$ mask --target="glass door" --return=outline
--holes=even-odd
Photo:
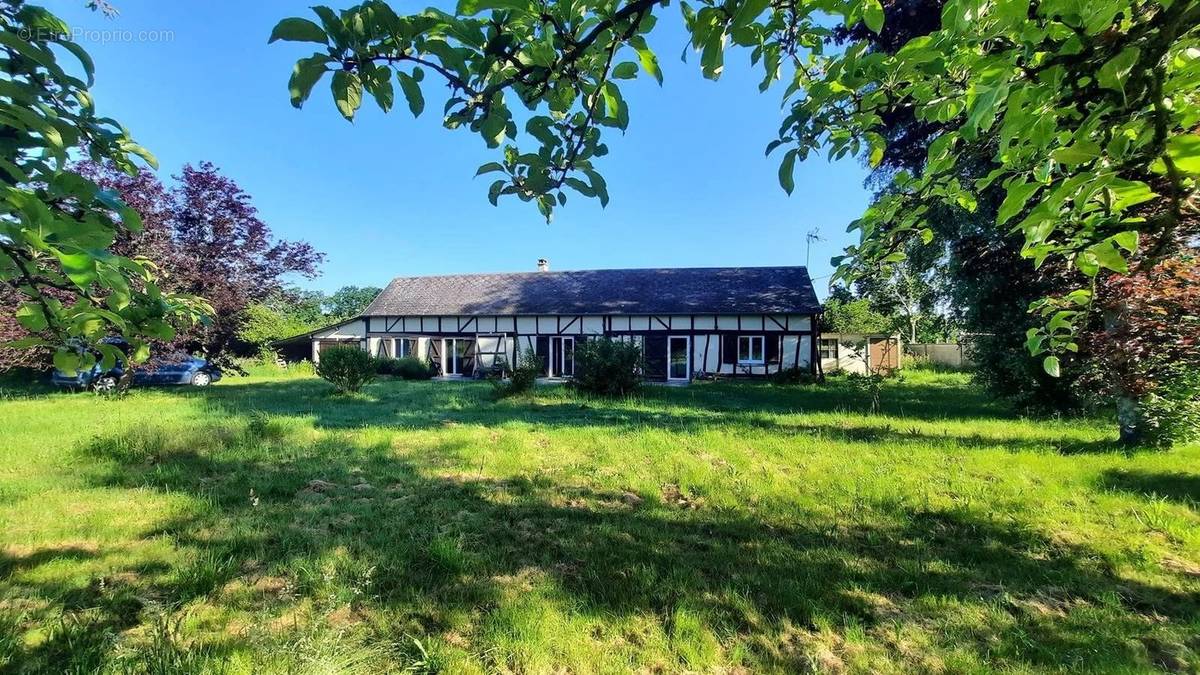
[[[668,340],[668,380],[688,380],[690,375],[690,338],[682,336],[670,336]]]
[[[452,338],[443,338],[443,376],[459,376],[473,372],[474,360],[472,349],[474,341],[470,339]]]
[[[550,343],[551,350],[550,359],[550,377],[572,377],[574,372],[574,337],[552,337]]]

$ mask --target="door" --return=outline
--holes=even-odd
[[[473,373],[474,367],[473,340],[457,338],[444,338],[443,343],[442,355],[443,361],[443,376],[459,376]]]
[[[571,377],[574,373],[574,337],[552,337],[550,343],[550,377]]]
[[[685,381],[689,379],[691,371],[690,362],[690,338],[685,336],[669,336],[667,345],[668,375],[667,379],[671,381]]]

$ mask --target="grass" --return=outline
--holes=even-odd
[[[488,385],[385,381],[343,398],[316,379],[237,378],[204,390],[142,390],[116,401],[87,394],[19,393],[0,401],[0,672],[586,672],[1196,671],[1200,658],[1200,446],[1129,455],[1116,448],[1108,421],[1025,421],[988,402],[959,374],[919,373],[885,387],[882,415],[864,415],[868,402],[845,382],[799,387],[721,383],[649,388],[642,396],[618,402],[580,399],[562,388],[542,388],[531,397],[492,402]]]

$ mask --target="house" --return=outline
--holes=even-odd
[[[901,368],[901,343],[899,335],[852,333],[824,333],[819,336],[818,348],[821,371],[827,373],[839,371],[858,374],[881,373],[890,373]]]
[[[795,367],[817,372],[817,315],[822,310],[805,267],[679,268],[590,270],[551,272],[543,259],[537,272],[406,277],[395,278],[359,317],[310,334],[312,360],[319,361],[321,349],[351,343],[380,356],[413,356],[431,361],[444,377],[468,377],[501,361],[511,364],[529,349],[541,358],[545,377],[570,377],[574,372],[574,348],[586,340],[603,336],[636,342],[643,350],[647,379],[684,382],[702,376],[760,376]]]

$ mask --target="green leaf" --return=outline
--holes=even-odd
[[[795,185],[794,178],[794,169],[798,151],[795,148],[787,151],[782,161],[778,171],[778,179],[781,186],[789,196],[794,190]]]
[[[1057,149],[1051,155],[1053,159],[1067,166],[1076,166],[1093,160],[1099,157],[1101,152],[1099,145],[1091,141],[1082,140],[1067,147]]]
[[[711,31],[704,43],[701,54],[701,68],[703,76],[708,79],[717,80],[723,71],[724,53],[724,43],[725,33],[719,27]]]
[[[174,328],[164,321],[157,319],[153,319],[141,325],[141,332],[146,335],[164,341],[168,341],[174,338],[175,334]]]
[[[1035,182],[1024,182],[1017,184],[1010,184],[1007,188],[1007,193],[997,213],[997,225],[1002,225],[1022,211],[1029,200],[1038,190],[1042,186]]]
[[[329,41],[325,31],[315,23],[309,20],[301,18],[286,18],[277,23],[271,33],[268,43],[272,43],[278,40],[304,42],[311,42],[325,44]]]
[[[101,354],[100,370],[107,371],[113,369],[122,360],[124,355],[118,348],[113,345],[104,343],[99,343],[95,347]]]
[[[73,375],[78,371],[80,364],[80,357],[78,353],[60,347],[55,353],[53,357],[53,363],[55,368],[68,376]]]
[[[587,169],[583,171],[589,178],[591,182],[590,186],[592,190],[599,199],[603,208],[608,205],[609,199],[606,182],[601,175],[593,170]]]
[[[613,82],[605,82],[602,92],[607,116],[615,118],[620,110],[621,96],[620,91]]]
[[[663,81],[663,75],[657,57],[653,51],[649,49],[644,39],[640,34],[631,38],[628,43],[636,52],[643,70],[655,78],[655,79],[661,87]]]
[[[48,321],[41,307],[35,303],[30,302],[22,305],[16,312],[16,318],[19,324],[29,331],[36,333],[45,330],[48,326]]]
[[[1131,181],[1118,178],[1114,178],[1108,187],[1112,195],[1110,207],[1113,212],[1118,213],[1127,209],[1132,206],[1150,201],[1156,197],[1157,193],[1153,192],[1147,184],[1141,181]]]
[[[865,0],[863,8],[863,15],[864,21],[872,32],[879,34],[882,30],[885,18],[884,10],[879,0]]]
[[[1200,176],[1200,135],[1189,133],[1171,137],[1167,142],[1167,153],[1179,171],[1192,176]]]
[[[87,51],[77,42],[73,40],[62,40],[55,43],[71,52],[81,62],[87,79],[87,86],[90,87],[94,85],[94,63]]]
[[[1043,367],[1046,373],[1055,378],[1060,377],[1060,361],[1058,357],[1053,355],[1051,356],[1047,356],[1043,361]]]
[[[321,54],[315,54],[309,57],[298,60],[293,68],[293,72],[288,84],[291,103],[295,108],[300,108],[308,98],[313,87],[328,70],[328,56]]]
[[[96,259],[88,253],[66,253],[58,252],[57,256],[62,266],[64,274],[77,286],[82,289],[97,280]]]
[[[506,170],[504,166],[497,162],[490,162],[484,164],[479,167],[475,175],[476,177],[492,172],[505,172]]]
[[[494,111],[482,121],[480,128],[480,132],[489,147],[497,147],[505,135],[506,125],[507,123],[506,118]]]
[[[459,0],[456,12],[459,16],[471,16],[485,11],[500,10],[514,10],[528,12],[530,11],[530,3],[526,0]]]
[[[611,76],[617,79],[632,79],[636,77],[638,70],[638,64],[631,62],[622,62],[613,68]]]
[[[1043,345],[1045,338],[1037,328],[1029,328],[1026,333],[1027,338],[1025,344],[1026,348],[1031,355],[1035,356],[1045,351]]]
[[[493,182],[489,189],[488,198],[490,203],[494,206],[498,206],[498,199],[507,182],[502,179]]]
[[[367,81],[368,84],[367,89],[373,96],[377,104],[384,113],[389,112],[394,103],[394,89],[390,77],[391,71],[386,68],[379,68],[371,79]]]
[[[352,121],[357,110],[361,106],[362,94],[362,85],[357,73],[342,70],[338,70],[334,74],[332,81],[332,90],[337,108],[347,120]]]
[[[425,103],[421,89],[417,80],[411,76],[403,72],[397,72],[397,77],[410,109],[414,117],[418,117],[423,110]]]
[[[731,23],[731,27],[736,28],[740,28],[750,24],[770,6],[770,0],[744,0],[738,8],[733,17]]]
[[[1089,247],[1086,251],[1095,256],[1096,261],[1103,267],[1122,274],[1126,274],[1129,272],[1127,263],[1115,244],[1109,240],[1105,240]]]
[[[1125,92],[1125,83],[1129,76],[1140,55],[1140,50],[1135,47],[1127,47],[1116,56],[1101,66],[1097,74],[1097,82],[1101,87],[1120,92],[1123,96]]]
[[[1115,244],[1130,253],[1135,252],[1137,248],[1139,239],[1139,235],[1137,231],[1126,231],[1114,235],[1110,238]]]

